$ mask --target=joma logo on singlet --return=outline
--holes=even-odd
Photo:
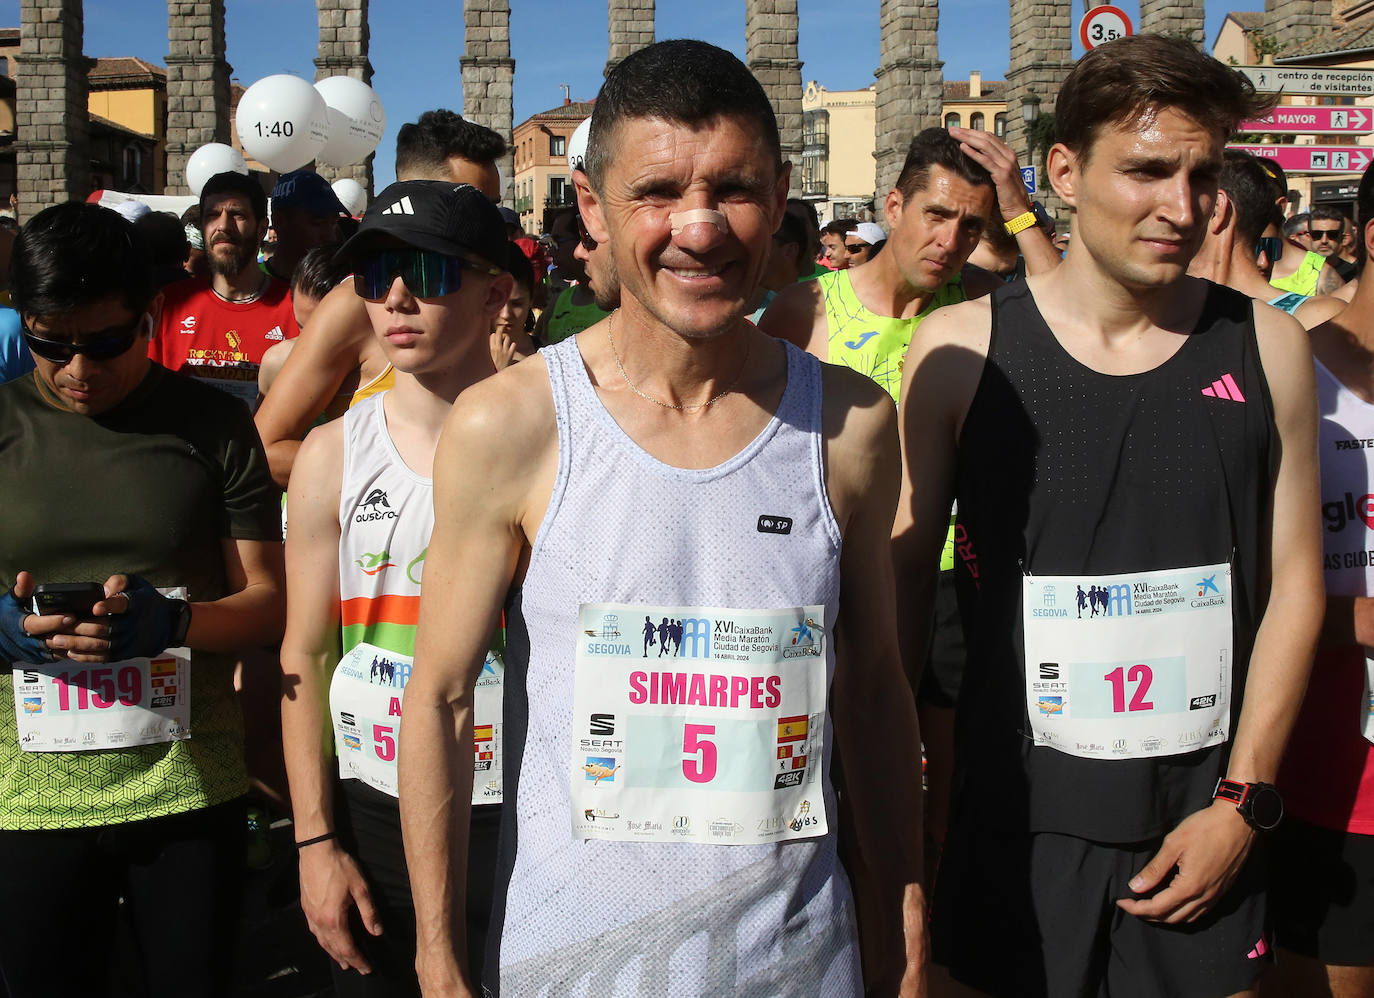
[[[391,510],[387,495],[384,490],[378,488],[372,490],[364,500],[357,507],[359,511],[355,517],[355,522],[360,523],[386,519],[398,519],[398,514]]]

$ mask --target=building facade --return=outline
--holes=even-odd
[[[548,231],[548,215],[559,207],[575,203],[571,174],[568,168],[568,144],[574,131],[591,113],[594,103],[565,100],[563,104],[532,116],[513,128],[513,156],[514,160],[513,207],[520,217],[523,230],[536,237]]]

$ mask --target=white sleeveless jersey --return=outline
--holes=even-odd
[[[771,609],[818,605],[828,626],[838,609],[840,534],[825,491],[822,463],[820,363],[788,344],[788,384],[773,421],[737,455],[715,468],[688,471],[662,463],[635,445],[603,407],[589,380],[574,338],[541,352],[548,368],[558,427],[559,467],[548,510],[534,544],[525,581],[508,606],[506,726],[506,809],[487,979],[506,996],[858,995],[862,992],[850,884],[836,857],[836,809],[828,774],[833,740],[829,714],[822,709],[820,790],[830,819],[827,835],[744,845],[580,839],[571,834],[569,766],[576,742],[608,723],[605,716],[573,717],[574,669],[581,606],[596,604]],[[823,665],[826,690],[833,675],[833,643],[826,641]],[[614,766],[588,771],[587,780],[615,779]]]
[[[1324,577],[1328,594],[1344,596],[1366,596],[1374,594],[1374,407],[1350,391],[1318,360],[1316,365],[1319,412],[1319,449],[1324,551]]]

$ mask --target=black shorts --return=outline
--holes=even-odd
[[[1327,829],[1287,816],[1271,836],[1270,848],[1270,894],[1276,941],[1281,947],[1330,965],[1374,966],[1374,836]]]
[[[955,580],[956,570],[939,572],[935,594],[930,652],[918,686],[917,699],[919,704],[941,708],[952,709],[956,706],[964,671],[967,651],[958,602]]]
[[[367,881],[385,931],[377,938],[364,931],[355,911],[351,923],[353,937],[372,966],[373,974],[363,976],[354,970],[343,970],[331,961],[337,998],[402,998],[420,993],[415,969],[416,949],[416,922],[401,832],[398,800],[358,780],[341,780],[336,791],[336,822],[342,846],[356,859]],[[490,919],[501,807],[490,805],[473,808],[470,827],[466,917],[470,968],[476,981],[480,979]]]
[[[1265,911],[1262,859],[1254,855],[1229,893],[1203,919],[1185,926],[1163,926],[1122,912],[1115,901],[1132,895],[1127,884],[1156,852],[1159,841],[1111,846],[1053,832],[1006,837],[953,827],[947,837],[936,880],[931,921],[934,962],[948,967],[956,980],[994,996],[1009,998],[1220,998],[1251,988],[1273,959],[1263,934]]]

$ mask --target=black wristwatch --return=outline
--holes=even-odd
[[[181,647],[185,645],[191,621],[192,612],[190,603],[185,600],[177,598],[169,598],[172,603],[176,604],[174,623],[170,641],[168,647]]]
[[[1284,814],[1283,798],[1274,786],[1266,783],[1243,783],[1222,778],[1218,780],[1212,799],[1222,799],[1233,802],[1242,818],[1253,828],[1259,831],[1270,831],[1280,823]]]

